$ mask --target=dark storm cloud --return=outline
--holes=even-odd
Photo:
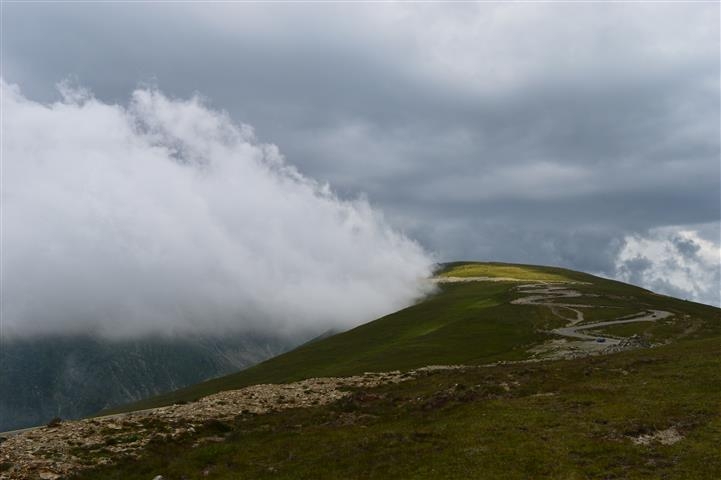
[[[653,262],[647,258],[639,255],[624,261],[619,269],[619,270],[625,274],[630,282],[640,284],[643,280],[643,274],[653,266]]]
[[[283,5],[213,4],[5,5],[3,72],[7,81],[19,83],[28,97],[46,101],[55,97],[54,84],[71,74],[103,100],[122,102],[140,81],[155,83],[168,94],[184,97],[198,91],[237,120],[255,125],[259,139],[275,143],[302,172],[331,185],[344,196],[363,193],[395,223],[445,259],[474,258],[557,264],[623,277],[621,252],[631,237],[656,239],[659,227],[671,237],[690,225],[718,248],[720,210],[718,5],[569,4],[459,5]],[[718,303],[718,293],[699,299]]]
[[[687,239],[677,236],[673,236],[671,240],[677,251],[682,255],[687,258],[692,258],[698,253],[701,248],[701,246],[697,243],[691,239]]]

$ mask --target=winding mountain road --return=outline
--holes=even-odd
[[[598,339],[603,339],[603,343],[607,345],[614,345],[620,343],[621,339],[599,335],[590,335],[579,331],[621,324],[640,322],[656,321],[672,316],[671,312],[660,310],[649,310],[615,320],[589,323],[578,325],[585,320],[581,308],[615,308],[612,306],[594,305],[558,302],[554,300],[569,298],[599,296],[592,294],[585,294],[569,288],[569,283],[557,284],[541,283],[543,284],[534,284],[520,285],[517,289],[521,294],[529,295],[512,301],[511,303],[519,305],[537,305],[549,308],[554,315],[569,322],[568,326],[550,330],[555,334],[573,339],[598,342]],[[569,318],[559,314],[559,308],[567,309],[575,313],[575,318]]]
[[[621,320],[606,321],[586,324],[578,326],[572,326],[554,329],[551,332],[568,337],[589,340],[595,340],[599,338],[604,338],[607,343],[619,343],[620,340],[614,338],[597,335],[592,336],[578,331],[585,330],[614,325],[648,321],[656,321],[671,316],[670,312],[659,310],[649,310],[647,314],[629,319]]]

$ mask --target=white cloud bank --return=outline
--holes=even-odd
[[[654,229],[644,236],[631,236],[627,238],[624,246],[617,257],[616,266],[616,279],[643,286],[657,292],[713,305],[721,306],[721,245],[700,236],[697,230],[681,227],[663,227]]]
[[[381,215],[364,200],[345,201],[288,165],[275,146],[257,142],[249,126],[233,124],[226,114],[210,109],[197,96],[188,100],[171,99],[154,89],[137,89],[127,106],[105,104],[81,90],[62,88],[65,100],[47,106],[25,98],[18,87],[2,82],[2,322],[5,335],[92,332],[113,337],[155,333],[218,332],[247,329],[287,333],[332,327],[349,327],[407,305],[428,289],[422,279],[431,273],[433,259],[415,243],[386,224]]]

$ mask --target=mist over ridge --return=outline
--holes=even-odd
[[[388,224],[366,199],[338,199],[329,186],[315,182],[286,162],[276,145],[259,143],[250,126],[234,124],[226,113],[209,108],[198,95],[188,99],[169,98],[155,88],[136,89],[127,105],[105,103],[82,89],[60,86],[65,100],[46,105],[26,98],[18,86],[1,82],[4,118],[2,211],[3,276],[3,335],[16,335],[90,332],[113,338],[152,334],[254,330],[262,332],[289,333],[355,325],[405,306],[428,291],[422,279],[430,274],[434,259],[424,249]]]

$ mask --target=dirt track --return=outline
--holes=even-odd
[[[621,343],[622,339],[601,335],[589,335],[580,331],[620,324],[655,321],[670,317],[672,313],[660,310],[651,310],[640,312],[630,317],[626,315],[615,320],[581,324],[585,319],[581,309],[588,308],[615,308],[611,306],[558,302],[559,299],[598,296],[591,294],[584,294],[568,287],[573,283],[542,283],[540,284],[528,284],[517,286],[517,292],[527,295],[511,302],[518,305],[537,305],[549,308],[554,315],[567,321],[567,326],[551,330],[551,333],[574,340],[572,342],[553,340],[533,350],[536,354],[547,357],[560,358],[582,354],[599,353]],[[575,318],[568,318],[560,313],[561,309],[569,310],[575,313]]]
[[[593,336],[578,332],[581,330],[585,330],[614,325],[647,321],[655,321],[672,316],[670,312],[659,310],[650,310],[649,313],[630,319],[622,320],[606,321],[586,324],[578,326],[572,326],[554,329],[552,332],[567,337],[591,340],[595,340],[599,338],[604,338],[606,343],[619,343],[620,339],[598,335]]]

